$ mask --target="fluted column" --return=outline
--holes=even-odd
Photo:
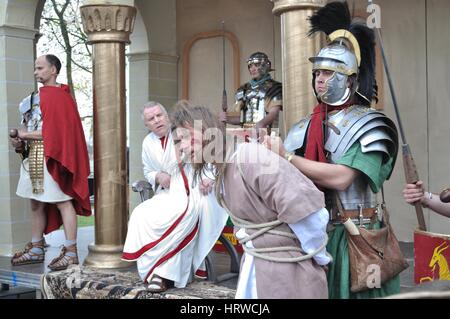
[[[88,43],[93,45],[93,82],[94,116],[94,165],[95,187],[95,243],[89,246],[89,252],[84,264],[100,268],[121,268],[130,264],[120,260],[126,235],[128,215],[126,137],[125,56],[125,45],[130,43],[130,35],[133,29],[136,13],[136,8],[130,6],[112,5],[88,5],[80,7],[84,30],[88,37]]]
[[[327,0],[270,0],[274,3],[273,14],[281,16],[281,41],[282,63],[283,105],[285,125],[288,130],[296,121],[310,113],[317,102],[313,94],[313,90],[311,85],[312,77],[312,67],[308,58],[317,54],[320,49],[321,39],[318,35],[308,39],[307,34],[309,24],[308,17],[312,15],[314,11],[326,4]]]

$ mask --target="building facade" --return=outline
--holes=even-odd
[[[223,84],[222,30],[226,30],[225,53],[226,84],[229,107],[233,104],[234,92],[238,85],[250,80],[244,59],[257,50],[268,53],[275,69],[274,78],[280,81],[287,81],[283,75],[283,34],[297,30],[295,24],[289,24],[273,12],[274,2],[267,0],[142,0],[100,1],[89,0],[84,3],[135,6],[137,11],[128,51],[127,98],[130,182],[142,178],[141,144],[147,130],[143,127],[139,109],[148,100],[157,100],[169,108],[179,99],[187,97],[195,103],[206,105],[216,112],[220,109]],[[450,134],[450,114],[448,110],[450,69],[448,61],[450,22],[450,4],[445,0],[377,0],[381,10],[381,28],[386,52],[396,92],[404,127],[420,176],[429,190],[437,193],[450,185],[450,172],[445,168],[450,162],[450,144],[447,138]],[[0,255],[9,255],[28,241],[31,227],[29,203],[15,195],[21,161],[9,145],[8,130],[19,124],[18,102],[34,89],[33,66],[36,42],[44,0],[0,0],[0,113],[0,132],[0,190]],[[405,182],[400,154],[394,172],[385,190],[392,223],[400,240],[412,242],[412,234],[417,224],[414,209],[403,202],[402,191]],[[302,86],[301,92],[309,102],[304,105],[290,105],[291,110],[298,109],[297,115],[311,110],[314,102],[311,84],[310,63],[300,56],[290,62],[301,70],[295,78]],[[450,234],[450,220],[424,210],[429,231]],[[382,109],[396,121],[386,78],[379,74],[383,80]],[[366,1],[349,1],[355,12],[366,15]],[[129,191],[129,211],[139,203],[139,198]],[[289,4],[316,4],[324,1],[280,0]],[[298,29],[302,38],[305,24]]]

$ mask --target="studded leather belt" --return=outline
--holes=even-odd
[[[348,218],[352,218],[351,219],[359,224],[363,224],[370,223],[373,219],[373,218],[377,216],[378,208],[379,207],[374,207],[372,208],[367,208],[352,210],[344,210],[343,212],[336,214],[337,213],[337,209],[333,210],[332,218],[332,222],[335,223],[340,223],[345,222]]]

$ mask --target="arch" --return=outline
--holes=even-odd
[[[39,22],[41,13],[46,0],[30,0],[26,1],[16,0],[4,0],[4,4],[0,7],[0,24],[3,25],[14,27],[21,29],[27,29],[32,30],[39,29]]]
[[[211,38],[219,37],[223,37],[227,38],[230,42],[232,46],[233,52],[233,80],[236,91],[239,87],[240,83],[240,53],[238,41],[237,37],[231,32],[220,30],[218,31],[213,31],[201,32],[196,34],[189,39],[187,41],[183,48],[183,52],[182,81],[182,99],[189,100],[189,88],[190,60],[190,52],[192,48],[196,41]]]
[[[137,10],[134,26],[133,32],[132,32],[130,37],[131,43],[129,47],[129,54],[136,53],[149,52],[150,48],[147,28],[145,24],[139,8],[138,2],[136,1],[135,6]]]
[[[37,30],[41,29],[40,28],[40,22],[42,15],[42,11],[43,13],[44,6],[47,0],[38,0],[38,2],[36,8],[35,15],[34,28]]]

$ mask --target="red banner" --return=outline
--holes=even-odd
[[[415,282],[417,284],[429,281],[440,280],[450,280],[450,272],[449,268],[450,260],[450,235],[445,235],[416,230],[414,234],[414,258],[415,266],[414,270]]]

